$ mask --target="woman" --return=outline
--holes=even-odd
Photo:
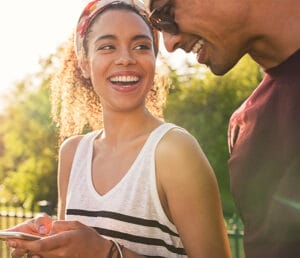
[[[157,49],[157,34],[150,26],[142,2],[126,0],[120,1],[111,1],[97,0],[88,4],[80,17],[75,38],[75,51],[80,71],[69,56],[66,60],[64,67],[53,86],[53,111],[60,126],[62,138],[80,132],[87,124],[95,130],[83,135],[73,136],[64,141],[60,149],[58,174],[59,192],[59,220],[53,222],[50,234],[41,240],[28,242],[18,240],[8,241],[9,245],[16,248],[12,257],[19,257],[26,252],[44,257],[195,257],[225,258],[230,257],[229,245],[223,219],[217,183],[213,172],[205,156],[197,142],[189,133],[176,125],[164,122],[156,116],[161,110],[161,92],[164,88],[153,89]],[[34,231],[40,224],[47,234],[49,229],[45,217],[20,226],[14,230]]]

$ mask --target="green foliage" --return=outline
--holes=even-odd
[[[22,205],[28,207],[43,199],[50,201],[55,205],[57,201],[57,185],[56,181],[57,161],[57,146],[56,129],[52,122],[50,115],[50,104],[48,87],[52,74],[55,69],[55,59],[63,49],[59,49],[58,53],[41,62],[41,71],[31,77],[26,78],[16,85],[15,89],[8,97],[8,105],[0,117],[0,201],[5,201],[11,205]],[[229,189],[229,176],[227,162],[229,157],[227,143],[227,128],[229,119],[232,113],[253,90],[261,79],[262,74],[258,66],[248,58],[244,58],[231,72],[222,77],[215,76],[198,65],[186,64],[189,72],[182,74],[174,70],[170,70],[170,76],[173,86],[170,92],[167,105],[164,112],[166,121],[173,122],[186,128],[196,137],[211,163],[215,171],[219,183],[223,205],[224,212],[231,212],[235,210]]]
[[[248,57],[242,59],[238,65],[230,72],[224,76],[220,77],[214,75],[210,72],[201,70],[198,64],[191,67],[196,73],[180,75],[175,71],[171,71],[171,76],[173,84],[173,88],[170,93],[164,114],[167,121],[173,122],[186,128],[196,137],[207,156],[216,174],[220,188],[224,212],[234,212],[235,208],[231,198],[229,182],[229,174],[227,164],[229,157],[227,139],[227,135],[228,123],[231,115],[234,111],[253,90],[258,84],[262,76],[260,68]]]
[[[1,201],[16,205],[31,206],[43,199],[50,201],[55,205],[57,201],[56,172],[57,168],[57,163],[56,159],[57,153],[56,143],[57,143],[55,128],[50,117],[50,105],[48,85],[50,81],[50,76],[47,72],[52,65],[50,56],[48,61],[43,63],[42,72],[27,78],[17,84],[15,88],[8,97],[8,104],[1,117],[0,132],[1,147],[0,156],[0,191]]]

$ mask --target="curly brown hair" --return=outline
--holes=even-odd
[[[74,43],[74,34],[72,34],[68,41],[61,59],[61,66],[57,73],[54,76],[51,83],[51,93],[52,117],[58,128],[59,142],[60,143],[66,138],[72,135],[84,133],[90,130],[96,130],[103,127],[102,114],[102,108],[99,98],[94,90],[90,80],[83,77],[75,52]],[[163,117],[163,107],[166,101],[170,83],[167,77],[155,75],[154,85],[148,94],[146,101],[146,106],[153,115],[162,119]]]

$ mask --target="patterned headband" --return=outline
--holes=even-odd
[[[148,19],[148,13],[146,9],[142,0],[95,0],[88,3],[81,14],[81,15],[77,24],[76,32],[75,37],[75,49],[77,58],[80,59],[84,56],[84,48],[83,44],[86,33],[91,22],[95,17],[105,9],[111,5],[115,4],[124,3],[132,6],[136,8],[139,12],[142,15]],[[156,50],[158,49],[158,34],[157,30],[153,29],[152,28],[154,36],[154,42]]]

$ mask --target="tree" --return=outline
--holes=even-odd
[[[227,134],[228,124],[230,117],[233,112],[253,90],[258,84],[262,77],[261,69],[248,57],[242,59],[238,65],[230,72],[224,76],[218,77],[207,71],[201,72],[199,65],[194,65],[190,66],[192,73],[179,75],[177,71],[171,70],[171,76],[173,88],[170,92],[164,114],[167,121],[174,122],[186,128],[196,137],[207,156],[216,174],[220,189],[224,212],[234,212],[235,208],[231,198],[229,179],[229,174],[227,164],[229,157],[227,139]]]
[[[8,203],[15,199],[18,205],[31,206],[38,201],[45,199],[56,205],[57,199],[57,141],[56,128],[51,119],[50,114],[49,84],[53,73],[56,69],[57,59],[64,49],[58,48],[58,52],[41,61],[41,67],[40,72],[26,78],[17,84],[15,89],[8,97],[9,103],[0,118],[0,194],[1,198],[5,197]],[[222,77],[215,76],[198,65],[187,64],[184,73],[170,69],[169,73],[173,87],[170,91],[167,104],[164,111],[165,120],[173,122],[186,128],[196,137],[211,163],[216,174],[220,188],[224,212],[235,212],[229,189],[229,176],[227,162],[229,157],[227,143],[227,128],[229,119],[232,113],[253,90],[261,79],[262,73],[258,66],[248,58],[243,58],[239,64],[229,73]]]
[[[17,84],[15,88],[10,94],[8,103],[1,117],[0,134],[2,141],[2,150],[0,154],[0,179],[2,183],[0,189],[0,194],[2,198],[6,197],[6,201],[11,203],[13,199],[16,204],[31,207],[38,201],[46,199],[55,205],[57,201],[56,171],[57,165],[57,146],[56,129],[52,122],[50,115],[49,85],[53,68],[52,55],[49,58],[41,61],[41,72],[35,74],[26,78]]]

